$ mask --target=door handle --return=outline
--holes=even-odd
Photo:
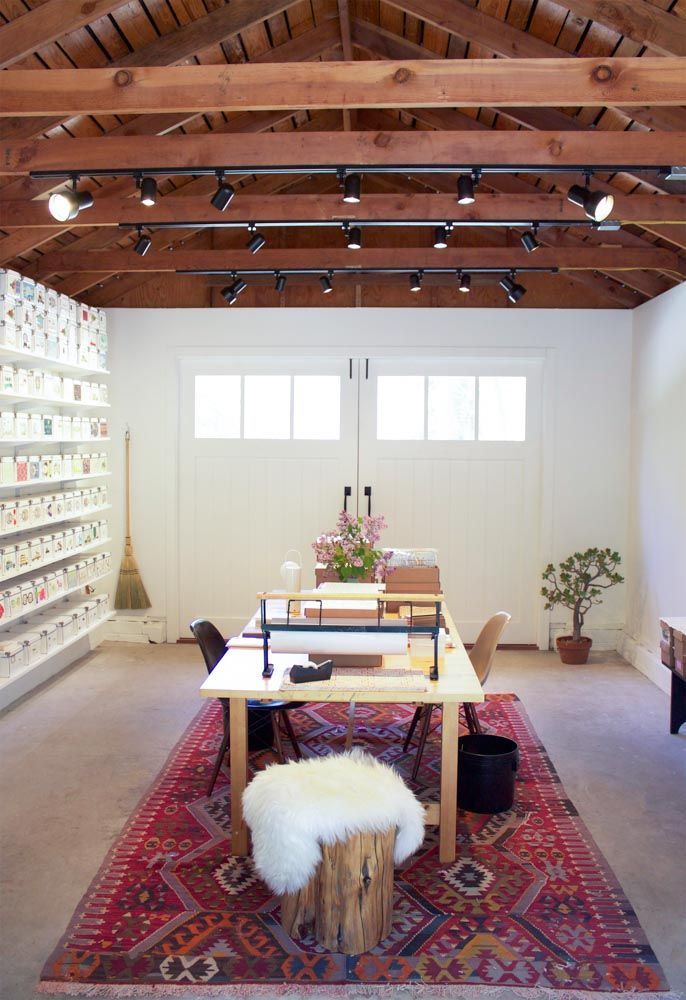
[[[364,486],[364,496],[367,497],[368,507],[368,511],[367,509],[368,516],[371,516],[371,510],[372,486]]]
[[[344,512],[347,512],[347,505],[348,499],[352,494],[352,486],[344,486],[344,499],[343,508]]]

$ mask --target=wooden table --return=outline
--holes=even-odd
[[[247,784],[248,766],[247,723],[247,701],[252,699],[347,703],[351,702],[429,704],[440,705],[442,709],[442,728],[439,802],[427,804],[427,823],[439,825],[439,857],[444,864],[456,859],[456,844],[458,759],[458,722],[459,704],[465,702],[478,703],[484,700],[483,691],[445,604],[443,611],[453,645],[439,659],[439,681],[430,681],[425,692],[409,691],[331,690],[324,684],[312,683],[281,689],[283,672],[295,662],[306,662],[307,656],[299,657],[291,653],[270,655],[275,670],[270,678],[262,678],[262,651],[257,648],[230,648],[201,687],[202,697],[230,699],[230,759],[232,827],[232,855],[248,855],[248,831],[242,815],[242,794]],[[421,668],[427,676],[432,658],[427,654],[425,640],[422,655],[401,655],[383,656],[384,666]]]

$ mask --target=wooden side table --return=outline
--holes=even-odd
[[[666,618],[660,620],[661,634],[661,661],[671,672],[670,727],[670,734],[677,734],[680,728],[686,721],[686,618]]]

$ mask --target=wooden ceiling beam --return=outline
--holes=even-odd
[[[486,129],[482,132],[425,131],[280,133],[268,135],[204,134],[143,137],[109,137],[0,144],[0,173],[20,175],[44,171],[65,175],[152,169],[170,174],[183,169],[207,169],[229,165],[234,172],[259,169],[290,169],[296,174],[315,168],[421,168],[431,164],[457,171],[493,167],[509,171],[529,169],[538,171],[589,168],[653,167],[686,162],[686,134],[630,131],[586,133],[565,132],[509,131]]]
[[[505,21],[460,2],[446,4],[445,0],[388,0],[389,4],[469,42],[477,43],[505,58],[554,58],[577,59],[574,53],[568,52],[538,38],[531,33],[517,28]],[[630,98],[625,108],[621,109],[637,121],[651,128],[665,128],[680,129],[684,127],[684,112],[680,109],[668,109],[661,115],[655,109],[638,106],[636,98]],[[586,103],[579,100],[578,105]],[[561,106],[558,101],[554,106]]]
[[[5,71],[0,96],[0,116],[15,116],[148,113],[169,112],[347,108],[465,107],[500,106],[589,107],[621,107],[633,102],[675,107],[686,103],[686,78],[680,58],[634,58],[520,59],[515,75],[505,59],[381,62],[312,62],[308,63],[157,66],[120,68]]]
[[[152,251],[142,258],[132,251],[54,252],[43,256],[29,271],[29,276],[40,278],[77,271],[112,273],[223,269],[241,272],[253,269],[284,270],[311,268],[316,270],[360,268],[402,268],[408,270],[436,267],[457,269],[487,267],[514,269],[530,267],[557,268],[561,270],[605,270],[621,271],[633,268],[662,271],[680,276],[686,275],[686,264],[674,253],[661,249],[635,249],[610,246],[604,247],[542,247],[536,251],[536,261],[521,247],[449,247],[443,251],[430,248],[404,248],[363,249],[353,253],[345,248],[265,249],[255,256],[248,250],[209,250],[197,251],[175,250],[173,254]]]
[[[542,221],[564,224],[585,221],[582,211],[560,194],[507,195],[479,193],[476,203],[465,207],[457,203],[455,194],[365,195],[359,205],[344,204],[341,195],[313,195],[307,194],[260,197],[240,192],[222,214],[210,204],[207,197],[159,197],[156,205],[146,209],[135,197],[115,198],[97,196],[93,208],[79,214],[70,224],[71,228],[100,226],[113,227],[132,221],[151,226],[173,223],[224,224],[232,222],[336,222],[360,220],[370,222],[408,222],[425,221],[438,224],[448,221],[459,223]],[[612,216],[624,224],[663,223],[686,224],[686,195],[617,195]],[[63,230],[64,224],[50,218],[45,201],[0,201],[0,229],[52,227]]]
[[[295,0],[233,0],[231,2],[157,39],[148,45],[110,63],[111,68],[121,68],[133,65],[141,67],[161,67],[188,60],[210,45],[218,44],[293,5]],[[28,121],[19,117],[0,122],[0,140],[18,140],[38,136],[62,124],[70,115],[58,117],[41,117]],[[286,61],[299,55],[284,46],[278,46],[282,52],[280,58]],[[46,8],[44,4],[34,12],[38,15]],[[32,72],[53,74],[54,70]],[[45,83],[49,88],[49,77],[45,76]],[[162,106],[158,112],[170,111]],[[198,113],[202,113],[207,109],[198,109]]]
[[[3,25],[0,29],[0,69],[4,69],[57,39],[101,17],[105,16],[123,4],[125,0],[48,0],[46,2]]]
[[[675,15],[662,10],[644,0],[565,0],[565,4],[573,13],[589,19],[611,29],[621,35],[664,55],[686,56],[686,21]]]

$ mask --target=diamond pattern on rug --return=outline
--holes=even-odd
[[[444,866],[438,859],[437,829],[429,827],[423,848],[396,870],[393,925],[389,936],[364,956],[329,955],[312,937],[293,941],[280,926],[280,904],[257,875],[249,859],[230,856],[230,802],[228,776],[222,772],[211,800],[204,793],[221,735],[221,710],[215,702],[205,706],[179,743],[155,784],[139,805],[78,908],[66,934],[43,970],[42,980],[57,991],[81,985],[94,991],[174,985],[199,990],[217,987],[217,997],[291,983],[300,991],[396,984],[445,988],[476,985],[624,993],[668,990],[666,980],[631,907],[570,802],[517,697],[494,694],[478,711],[488,730],[516,739],[521,750],[514,807],[498,816],[459,812],[456,862]],[[401,748],[412,711],[411,706],[366,704],[358,712],[357,742],[398,769],[408,783],[414,754],[404,755]],[[342,750],[347,720],[346,705],[321,704],[292,712],[293,724],[308,754],[322,755]],[[425,800],[437,799],[441,733],[430,733],[414,791]],[[250,758],[255,769],[272,762],[273,755],[266,750]]]

